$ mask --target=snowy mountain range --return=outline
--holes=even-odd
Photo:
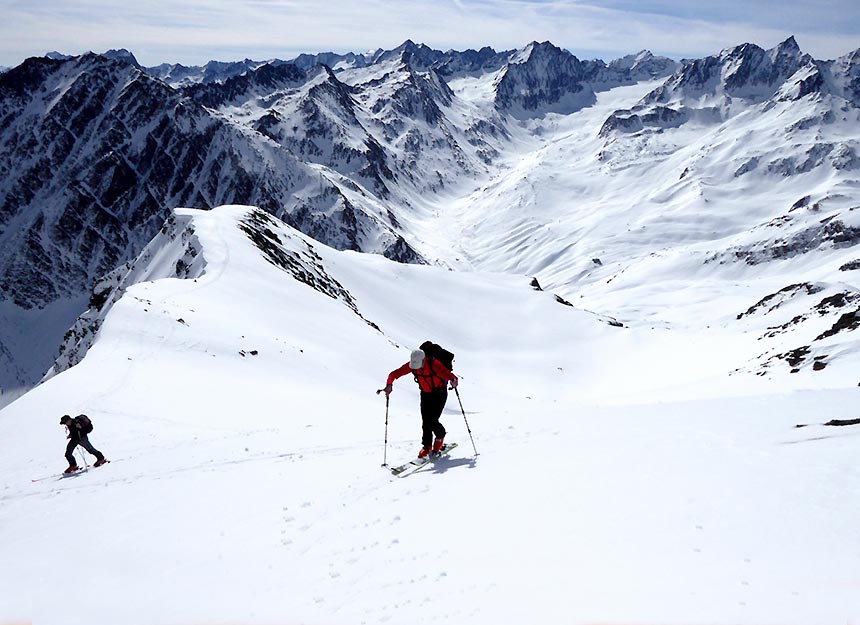
[[[856,132],[860,85],[857,51],[834,61],[816,61],[790,38],[769,51],[749,43],[682,64],[644,52],[610,62],[583,61],[546,41],[517,50],[439,51],[408,41],[393,50],[363,54],[301,56],[292,63],[278,60],[143,68],[127,49],[70,57],[56,53],[28,60],[0,77],[0,292],[2,389],[29,388],[49,368],[61,339],[93,295],[93,285],[144,249],[176,206],[211,207],[230,203],[255,205],[333,248],[384,254],[393,260],[524,273],[568,299],[617,289],[630,268],[697,255],[702,266],[759,266],[768,275],[773,261],[801,256],[807,269],[826,256],[834,261],[809,280],[854,301],[855,291],[842,281],[859,258],[851,250],[860,239],[853,187],[860,164]],[[641,318],[598,299],[586,305],[635,325]],[[797,282],[791,269],[773,292]],[[643,239],[637,227],[656,234]]]
[[[860,50],[828,62],[812,59],[790,38],[769,51],[749,43],[681,63],[642,52],[609,62],[582,60],[546,41],[515,50],[439,51],[412,42],[372,53],[305,55],[296,59],[145,68],[127,51],[30,59],[0,75],[0,404],[5,445],[0,456],[0,545],[7,565],[0,576],[0,621],[56,624],[295,623],[723,623],[856,623],[860,539],[857,535],[856,409],[860,382],[860,158]],[[453,350],[460,383],[443,413],[447,441],[460,444],[450,456],[401,479],[387,469],[416,455],[420,432],[417,394],[409,376],[397,381],[390,399],[373,391],[427,338]],[[112,463],[60,478],[65,442],[60,415],[86,413],[96,425],[90,440]]]

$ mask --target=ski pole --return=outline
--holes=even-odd
[[[82,449],[78,446],[78,450],[83,461],[84,465],[86,471],[88,471],[88,464],[85,456]]]
[[[463,415],[470,438],[472,443],[475,456],[479,455],[476,449],[474,441],[471,430],[468,423],[465,412],[463,408],[462,402],[460,398],[458,388],[455,387],[454,389]]]
[[[384,461],[381,467],[387,467],[387,453],[388,431],[389,400],[389,398],[386,394],[385,424],[384,452]],[[384,389],[380,389],[375,392],[378,394],[384,391]]]

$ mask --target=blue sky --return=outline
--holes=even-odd
[[[126,47],[146,66],[172,61],[198,65],[210,60],[290,58],[302,52],[343,52],[395,47],[408,38],[441,50],[476,48],[488,45],[500,50],[522,47],[534,40],[549,40],[583,58],[612,59],[644,49],[673,58],[700,57],[747,41],[768,48],[794,34],[802,49],[820,59],[835,58],[860,47],[860,2],[854,0],[781,1],[749,0],[682,1],[676,0],[301,0],[157,0],[116,2],[108,0],[0,0],[0,65],[15,66],[25,58],[55,50],[70,54]]]

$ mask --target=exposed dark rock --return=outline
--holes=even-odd
[[[814,310],[823,316],[835,309],[844,307],[860,299],[860,293],[844,291],[822,299],[819,303],[815,305]]]
[[[255,70],[230,78],[223,83],[214,83],[198,84],[188,87],[183,90],[186,95],[199,104],[212,108],[217,108],[227,103],[239,100],[245,101],[256,93],[271,93],[278,90],[298,86],[306,80],[306,73],[297,66],[290,64],[265,64]]]
[[[803,346],[777,356],[776,357],[784,360],[792,367],[796,367],[803,363],[806,357],[810,352],[810,346]]]
[[[830,329],[819,335],[815,340],[821,340],[835,335],[841,332],[854,330],[860,327],[860,307],[858,309],[852,312],[843,313]]]
[[[741,260],[750,265],[754,265],[779,259],[791,258],[823,247],[841,248],[852,247],[860,243],[860,228],[846,225],[842,220],[829,217],[817,225],[802,230],[789,237],[763,241],[755,244],[735,247],[708,257],[706,263],[717,261],[723,263]]]
[[[569,52],[560,49],[548,42],[539,43],[533,42],[509,61],[496,85],[496,108],[523,116],[538,115],[548,112],[569,113],[594,103],[596,96],[587,81],[590,75],[587,66]]]
[[[737,169],[734,173],[734,177],[739,177],[754,170],[758,167],[760,158],[756,157],[751,157]]]
[[[376,324],[368,320],[361,314],[353,297],[343,286],[326,271],[321,258],[310,244],[302,241],[295,242],[298,247],[303,248],[297,251],[286,246],[280,235],[276,232],[279,228],[277,222],[269,215],[261,211],[254,210],[241,222],[240,227],[256,245],[268,262],[290,274],[296,280],[331,298],[342,302],[374,329],[380,330]]]
[[[787,300],[792,298],[798,294],[812,295],[823,290],[821,286],[815,285],[808,283],[799,283],[787,286],[781,289],[777,292],[766,296],[759,301],[744,312],[737,315],[737,319],[739,320],[746,316],[755,314],[764,310],[764,314],[771,312],[780,306]]]
[[[808,207],[811,199],[811,196],[808,195],[803,197],[794,203],[790,209],[789,213],[798,209]]]
[[[606,137],[614,131],[619,131],[629,133],[636,132],[643,129],[655,129],[659,130],[678,127],[687,121],[689,116],[685,111],[681,111],[665,106],[656,106],[633,111],[616,111],[605,121],[599,132],[599,136]]]
[[[126,62],[91,54],[65,61],[33,59],[1,78],[0,96],[0,170],[6,172],[5,184],[0,189],[0,225],[16,217],[22,229],[18,239],[24,246],[0,251],[0,299],[8,298],[26,309],[89,291],[96,278],[136,255],[157,231],[173,207],[181,204],[205,208],[228,203],[257,203],[261,187],[256,184],[272,162],[250,146],[244,135]],[[282,166],[278,174],[277,206],[285,205],[293,184],[304,174],[291,156],[286,153],[269,155]]]
[[[812,57],[801,52],[794,38],[790,37],[773,49],[766,50],[749,43],[724,50],[719,54],[688,62],[661,86],[643,99],[643,103],[667,102],[676,97],[696,98],[702,95],[723,95],[754,101],[763,101],[773,96],[784,82],[803,67],[814,63]]]

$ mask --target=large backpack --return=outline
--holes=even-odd
[[[453,364],[454,354],[437,344],[433,343],[430,341],[425,341],[420,347],[427,357],[435,359],[445,366],[449,371],[453,371]]]
[[[90,434],[93,430],[93,426],[92,422],[88,416],[84,414],[81,414],[74,418],[79,423],[81,427],[81,431],[85,434]]]

